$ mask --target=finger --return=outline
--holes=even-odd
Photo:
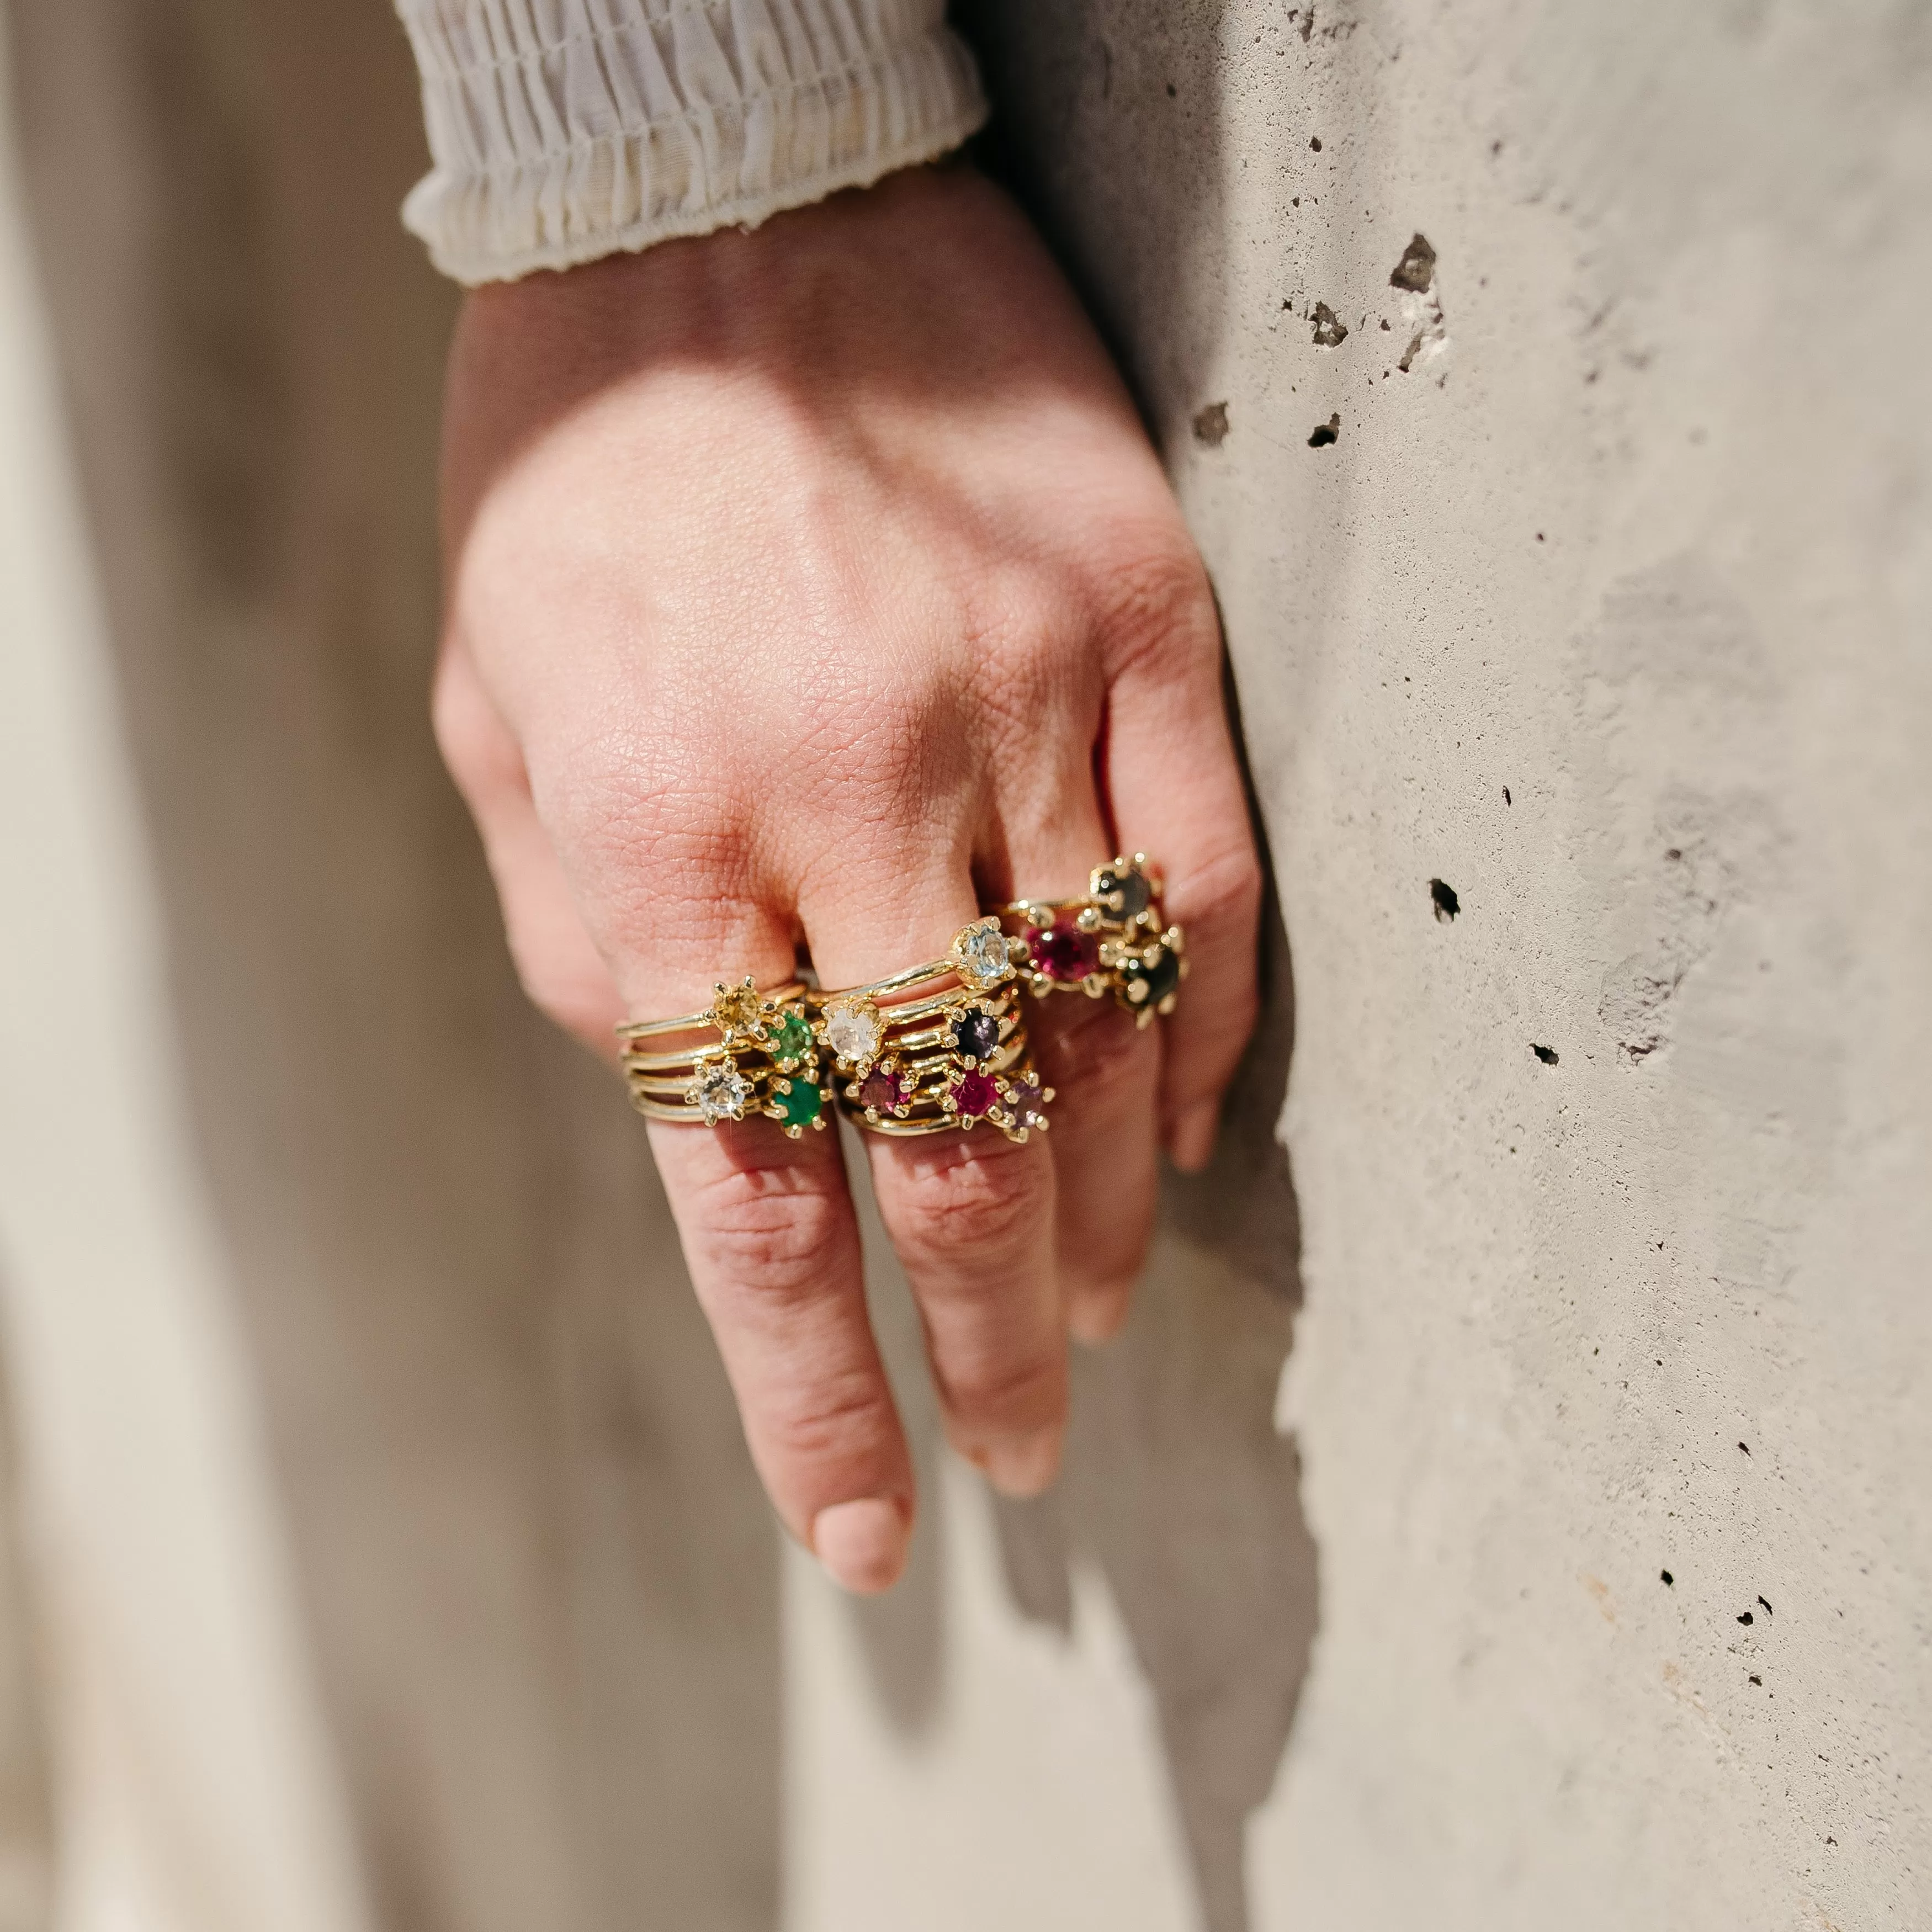
[[[922,1313],[934,1378],[949,1439],[1000,1490],[1016,1496],[1038,1493],[1057,1473],[1066,1407],[1066,1350],[1053,1253],[1054,1172],[1049,1151],[1038,1136],[1018,1145],[986,1124],[915,1140],[864,1135],[878,1207]],[[820,979],[830,988],[862,983],[944,955],[956,930],[979,916],[967,837],[932,840],[924,852],[907,850],[899,836],[885,830],[844,850],[834,878],[822,880],[801,907]]]
[[[889,1587],[902,1570],[916,1504],[912,1462],[866,1310],[859,1236],[836,1132],[813,1132],[791,1142],[770,1121],[754,1120],[710,1130],[652,1122],[650,1136],[698,1298],[711,1325],[736,1399],[752,1456],[782,1520],[845,1588],[867,1594]]]
[[[607,1061],[615,1064],[620,1048],[615,1030],[626,1016],[617,986],[582,920],[552,844],[538,819],[521,752],[480,682],[467,652],[452,644],[440,661],[433,699],[433,725],[446,763],[478,826],[501,905],[508,944],[519,979],[533,1004]]]
[[[652,1142],[699,1301],[710,1321],[739,1404],[749,1449],[782,1520],[845,1588],[867,1593],[889,1587],[902,1570],[916,1503],[911,1462],[866,1312],[858,1235],[836,1135],[826,1132],[788,1142],[772,1122],[756,1120],[713,1130],[652,1123]],[[450,652],[438,678],[435,712],[439,741],[478,821],[496,881],[519,973],[538,1005],[608,1056],[626,1011],[652,1018],[702,1007],[710,989],[700,978],[655,968],[634,944],[618,955],[624,990],[591,936],[536,812],[522,758],[462,653]],[[730,967],[746,964],[764,984],[789,977],[792,950],[786,928],[768,916],[740,930]]]
[[[1190,974],[1177,1009],[1165,1023],[1160,1105],[1161,1131],[1175,1165],[1190,1172],[1204,1167],[1211,1156],[1222,1095],[1252,1031],[1257,1010],[1257,950],[1261,875],[1222,692],[1218,626],[1197,562],[1198,595],[1176,598],[1166,612],[1166,628],[1125,662],[1111,688],[1105,763],[1107,794],[1121,848],[1155,854],[1166,873],[1167,917],[1184,928]]]
[[[1153,1228],[1159,1162],[1156,1103],[1161,1061],[1159,1029],[1140,1028],[1113,998],[1058,991],[1030,1003],[1030,1024],[1042,1077],[1055,1091],[1050,1137],[1056,1190],[1056,1248],[1063,1307],[1072,1333],[1089,1343],[1106,1340],[1124,1321]],[[1064,899],[1084,892],[1092,869],[1112,856],[1094,789],[1090,761],[1082,758],[1045,794],[1030,784],[1010,788],[1001,808],[1018,897]]]

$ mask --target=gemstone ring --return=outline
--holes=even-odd
[[[983,1119],[1016,1140],[1044,1125],[1049,1091],[1031,1078],[1026,1034],[1014,994],[1026,950],[994,915],[982,916],[959,930],[946,956],[881,980],[820,996],[814,1031],[845,1079],[838,1091],[841,1109],[856,1124],[880,1133],[910,1135],[969,1128]]]
[[[822,1130],[826,1123],[826,1086],[818,1040],[802,986],[795,982],[764,994],[749,977],[736,986],[718,982],[710,1007],[700,1012],[620,1027],[618,1036],[626,1043],[622,1061],[634,1107],[648,1119],[716,1126],[761,1114],[774,1120],[794,1139],[808,1128]]]
[[[1158,868],[1143,852],[1115,859],[1093,870],[1085,896],[1054,901],[1019,901],[1000,908],[998,916],[1024,953],[1022,969],[1030,990],[1038,998],[1057,992],[1081,992],[1096,998],[1110,992],[1144,1026],[1156,1015],[1172,1012],[1187,969],[1182,928],[1164,924],[1162,879]]]

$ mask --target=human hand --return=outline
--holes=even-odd
[[[920,1305],[948,1436],[1004,1490],[1031,1494],[1052,1480],[1065,1414],[1066,1332],[1097,1340],[1120,1322],[1151,1228],[1160,1141],[1188,1168],[1209,1157],[1221,1094],[1253,1022],[1258,871],[1222,704],[1218,625],[1204,574],[1147,437],[1094,333],[1028,226],[999,191],[967,171],[914,172],[770,222],[472,293],[452,356],[446,434],[446,630],[434,704],[439,742],[481,829],[519,973],[536,1004],[608,1058],[619,1022],[704,1007],[717,980],[785,980],[802,940],[825,986],[852,986],[937,956],[985,903],[1070,895],[1118,849],[1156,854],[1193,969],[1178,1012],[1143,1030],[1111,1001],[1054,998],[1029,1022],[1056,1103],[1052,1136],[1016,1145],[990,1131],[908,1141],[865,1137],[878,1203]],[[866,1317],[856,1224],[836,1132],[791,1141],[759,1120],[717,1129],[652,1124],[654,1153],[764,1480],[784,1522],[849,1588],[886,1588],[902,1568],[914,1504],[910,1460]]]

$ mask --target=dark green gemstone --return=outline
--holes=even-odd
[[[812,1040],[810,1027],[802,1014],[793,1009],[767,1024],[766,1036],[768,1048],[776,1061],[793,1062],[804,1060],[812,1051]]]
[[[788,1092],[776,1096],[782,1108],[784,1124],[800,1127],[808,1126],[818,1118],[821,1110],[823,1097],[820,1087],[801,1076],[790,1079]]]
[[[1129,1001],[1136,1007],[1155,1006],[1178,988],[1180,978],[1180,962],[1176,955],[1164,946],[1157,949],[1146,962],[1136,960],[1125,965],[1124,974]]]

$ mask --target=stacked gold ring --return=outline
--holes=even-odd
[[[802,986],[795,982],[764,994],[748,977],[736,987],[718,982],[711,1007],[700,1012],[620,1027],[618,1035],[627,1043],[622,1060],[633,1106],[647,1119],[714,1126],[760,1115],[772,1119],[793,1138],[826,1125],[824,1081],[812,1018]]]
[[[1161,875],[1144,854],[1136,853],[1094,869],[1087,894],[1071,899],[1016,902],[1000,908],[998,917],[1023,952],[1022,968],[1030,991],[1038,998],[1057,992],[1082,992],[1096,998],[1111,992],[1144,1027],[1156,1015],[1172,1012],[1188,968],[1183,928],[1165,923]]]
[[[997,915],[974,922],[956,935],[948,956],[881,980],[821,996],[813,1030],[843,1079],[836,1092],[846,1117],[871,1131],[904,1137],[971,1128],[983,1120],[1016,1142],[1046,1127],[1052,1094],[1034,1070],[1016,982],[1022,950],[1005,934]]]

